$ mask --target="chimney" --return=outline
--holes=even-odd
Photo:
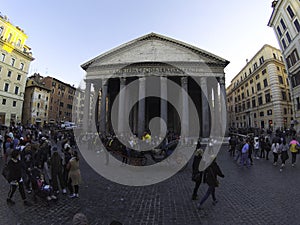
[[[272,3],[272,8],[275,8],[278,2],[278,0],[274,0]]]

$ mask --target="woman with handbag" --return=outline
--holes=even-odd
[[[197,207],[200,211],[202,208],[202,206],[211,194],[212,196],[213,202],[213,206],[214,205],[218,202],[215,195],[215,188],[219,186],[219,182],[218,181],[217,176],[219,176],[223,178],[225,177],[221,170],[216,161],[216,159],[214,159],[210,166],[204,171],[204,183],[207,183],[208,187],[206,194],[203,196],[200,202]]]

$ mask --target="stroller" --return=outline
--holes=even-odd
[[[33,192],[33,196],[34,202],[37,202],[38,198],[46,201],[47,205],[49,205],[49,203],[51,200],[56,201],[57,199],[57,198],[53,193],[53,187],[45,182],[43,173],[36,167],[32,169],[31,174],[31,183]]]

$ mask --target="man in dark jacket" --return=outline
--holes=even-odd
[[[202,209],[202,206],[211,194],[212,196],[214,206],[217,202],[217,200],[215,196],[215,188],[219,186],[219,183],[217,179],[217,176],[219,176],[223,178],[225,177],[221,170],[216,161],[216,159],[214,159],[214,160],[211,164],[204,172],[204,183],[207,183],[208,187],[208,189],[206,193],[202,198],[198,206],[197,207],[198,209]]]
[[[19,151],[14,149],[11,155],[11,158],[8,163],[8,177],[7,179],[10,184],[10,189],[8,194],[7,203],[12,205],[16,203],[12,200],[12,198],[18,186],[24,205],[31,205],[27,200],[26,202],[26,197],[24,188],[23,184],[22,173],[22,164],[20,160],[19,159]]]
[[[193,191],[192,200],[197,200],[197,193],[200,186],[202,180],[203,172],[201,171],[199,171],[199,165],[202,158],[203,152],[199,145],[199,148],[197,148],[195,153],[194,155],[192,167],[193,171],[192,175],[192,179],[195,183],[195,186]]]

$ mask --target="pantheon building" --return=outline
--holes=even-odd
[[[226,104],[225,77],[224,68],[229,64],[227,60],[189,44],[155,33],[150,33],[119,46],[92,59],[80,66],[86,71],[85,84],[85,102],[83,124],[84,129],[89,130],[91,126],[95,126],[100,134],[113,133],[121,133],[130,131],[140,137],[147,131],[154,129],[158,134],[170,131],[186,137],[195,136],[206,138],[212,135],[221,135],[226,128]]]

